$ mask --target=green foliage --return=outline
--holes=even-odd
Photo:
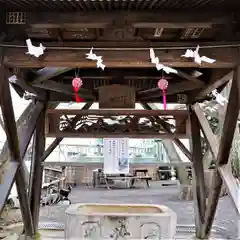
[[[41,236],[39,232],[37,232],[36,236],[36,240],[41,240]]]

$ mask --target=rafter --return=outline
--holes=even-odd
[[[31,82],[34,86],[34,84],[38,84],[43,82],[52,78],[60,75],[70,70],[71,70],[71,68],[61,67],[45,67],[45,68],[38,70],[36,74],[35,78],[31,79]]]
[[[197,84],[197,85],[201,85],[203,86],[205,85],[204,82],[203,82],[195,77],[184,72],[185,71],[178,70],[177,71],[176,75],[177,75],[185,79],[191,81],[189,82],[193,82]]]
[[[228,14],[217,13],[213,14],[207,13],[181,13],[161,12],[156,15],[155,13],[151,12],[146,13],[142,12],[132,12],[120,11],[116,13],[114,12],[100,13],[102,12],[94,13],[70,13],[62,13],[60,18],[58,13],[51,12],[51,13],[46,12],[28,13],[27,24],[35,28],[72,28],[70,27],[79,28],[103,28],[110,27],[113,23],[116,25],[121,23],[126,22],[131,26],[138,28],[183,28],[194,27],[211,28],[215,24],[226,24],[231,22],[232,16]]]

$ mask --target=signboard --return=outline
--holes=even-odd
[[[99,109],[118,108],[134,108],[135,110],[135,92],[133,88],[127,86],[123,86],[115,84],[114,85],[110,85],[102,87],[99,88]]]
[[[129,139],[127,138],[105,138],[104,141],[104,173],[107,174],[128,174],[129,172],[129,157],[128,153],[129,145]]]

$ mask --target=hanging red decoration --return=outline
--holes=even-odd
[[[163,98],[164,111],[165,109],[166,111],[167,106],[166,95],[166,91],[168,87],[168,82],[163,76],[158,82],[158,88],[162,90]]]
[[[73,91],[74,89],[75,95],[75,99],[77,103],[82,102],[83,102],[83,99],[79,97],[78,92],[80,88],[81,88],[83,84],[81,79],[79,77],[75,77],[72,81]]]

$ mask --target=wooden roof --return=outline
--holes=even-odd
[[[25,10],[29,11],[36,10],[77,11],[90,11],[94,10],[98,11],[105,10],[118,10],[122,9],[127,10],[187,10],[212,10],[216,11],[221,10],[235,10],[240,7],[240,2],[237,0],[180,0],[113,0],[78,0],[62,1],[58,0],[54,1],[36,0],[0,0],[1,7],[3,7],[9,10]]]
[[[193,12],[188,9],[184,9],[184,5],[194,7],[193,1],[181,1],[183,11],[173,11],[180,1],[176,1],[170,5],[170,1],[165,1],[172,7],[172,11],[162,11],[167,9],[161,6],[160,1],[148,1],[142,2],[124,1],[113,4],[114,1],[73,1],[67,2],[61,1],[20,1],[4,1],[7,11],[2,15],[7,17],[1,21],[3,32],[1,45],[5,48],[3,60],[6,66],[11,68],[12,73],[17,73],[19,81],[13,85],[20,95],[26,90],[31,93],[37,93],[41,99],[49,92],[51,100],[62,101],[73,101],[71,81],[75,74],[76,68],[80,69],[79,75],[84,83],[82,93],[85,99],[97,101],[99,87],[114,84],[128,85],[136,89],[136,101],[153,102],[159,101],[161,93],[157,87],[157,82],[162,75],[149,60],[149,47],[153,47],[162,64],[176,68],[179,73],[167,75],[169,81],[168,102],[177,102],[183,93],[193,101],[198,94],[198,99],[204,99],[213,89],[223,87],[231,76],[231,71],[236,65],[239,58],[237,48],[240,41],[240,23],[236,4],[235,12],[211,11],[202,11]],[[200,66],[192,60],[181,57],[187,48],[194,48],[199,44],[201,48],[201,55],[210,57],[218,60],[212,64],[204,63]],[[41,43],[48,48],[44,55],[37,59],[26,54],[26,46],[25,39],[30,38],[35,45]],[[87,60],[85,56],[92,46],[97,54],[103,56],[106,67],[104,71],[96,68],[96,62]],[[114,5],[118,10],[128,6],[130,10],[113,11]],[[34,6],[41,8],[47,10],[35,12]],[[15,5],[20,3],[18,12],[14,12]],[[212,6],[217,2],[212,0],[207,2]],[[86,6],[85,13],[81,10],[81,6]],[[229,1],[229,7],[237,2]],[[59,8],[65,6],[65,13]],[[97,12],[97,5],[102,6]],[[227,47],[219,48],[224,43]],[[130,6],[136,6],[133,11]],[[71,13],[71,7],[76,11]],[[199,1],[199,8],[203,1]],[[237,47],[230,47],[233,43]],[[94,12],[91,6],[96,8]],[[157,10],[157,15],[153,10]],[[140,7],[139,2],[143,3]]]

